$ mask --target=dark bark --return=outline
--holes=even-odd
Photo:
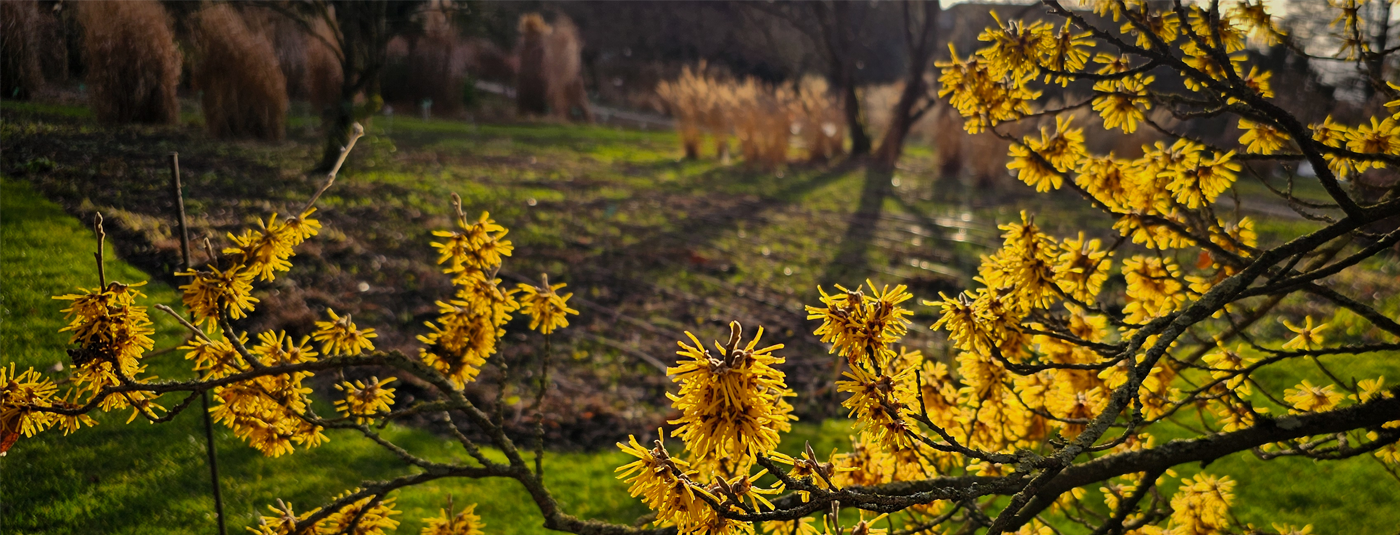
[[[327,5],[334,7],[334,17],[341,54],[342,86],[339,101],[329,110],[327,139],[317,171],[325,171],[332,167],[350,138],[354,123],[378,112],[382,105],[379,89],[379,80],[390,36],[389,19],[389,2],[385,0],[331,2]],[[354,101],[363,94],[364,102],[358,107]]]
[[[878,169],[891,171],[902,154],[903,144],[911,128],[932,104],[924,76],[931,64],[936,39],[934,35],[941,9],[937,2],[907,2],[903,5],[905,40],[909,61],[904,87],[891,115],[890,122],[874,155],[872,165]]]

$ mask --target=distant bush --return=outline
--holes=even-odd
[[[39,49],[42,45],[34,33],[39,17],[36,3],[32,1],[0,1],[0,54],[3,58],[3,92],[0,97],[9,98],[27,98],[43,87],[45,82],[39,59]]]
[[[519,65],[516,78],[516,89],[517,111],[522,114],[544,115],[548,110],[548,85],[545,70],[545,37],[552,30],[539,14],[531,13],[521,17],[519,24],[520,37],[517,47]]]
[[[774,87],[751,78],[739,82],[707,71],[703,63],[694,69],[687,66],[676,80],[659,83],[657,93],[677,121],[677,128],[687,158],[698,158],[703,135],[707,133],[714,139],[717,158],[727,159],[731,137],[736,138],[746,164],[774,170],[789,161],[794,135],[798,138],[809,160],[828,160],[842,151],[845,133],[838,103],[830,93],[824,81],[813,77],[805,78],[794,87]]]
[[[284,135],[288,101],[285,78],[272,45],[267,38],[250,30],[242,17],[229,5],[221,4],[201,10],[196,16],[196,47],[201,57],[195,69],[193,84],[202,91],[202,106],[207,128],[215,137],[252,137],[268,140],[281,140]]]
[[[439,9],[428,9],[417,16],[422,27],[422,35],[397,37],[390,43],[381,92],[386,101],[407,103],[416,106],[425,100],[431,100],[434,114],[451,114],[462,110],[462,88],[466,81],[466,46],[452,25],[447,13]]]
[[[546,43],[544,70],[549,104],[554,115],[564,119],[573,119],[576,109],[584,120],[591,122],[592,116],[585,90],[581,61],[582,42],[577,28],[569,18],[562,15],[557,16]]]
[[[91,106],[98,119],[105,123],[147,123],[172,124],[178,121],[178,106],[176,90],[180,75],[181,56],[175,45],[170,21],[164,8],[155,0],[77,2],[75,7],[82,29]]]

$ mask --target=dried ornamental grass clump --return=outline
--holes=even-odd
[[[250,137],[267,140],[280,140],[284,136],[288,101],[285,76],[279,66],[276,53],[267,37],[252,30],[234,8],[225,3],[201,10],[194,17],[194,39],[199,56],[193,78],[194,86],[202,92],[202,106],[207,130],[216,137]]]
[[[13,1],[0,2],[0,57],[3,61],[3,83],[0,87],[0,98],[28,98],[42,90],[45,85],[45,78],[41,63],[42,48],[51,45],[40,41],[38,30],[42,23],[37,2],[31,0]]]
[[[174,124],[180,117],[176,89],[180,79],[180,52],[175,45],[175,36],[170,27],[170,17],[156,0],[99,1],[77,2],[74,6],[83,29],[83,56],[87,63],[88,99],[98,120],[107,123],[141,123]]]
[[[546,40],[552,29],[537,12],[521,16],[518,27],[520,35],[517,47],[518,67],[516,75],[516,90],[517,112],[523,115],[545,115],[548,111],[548,76],[546,72]]]
[[[567,120],[573,119],[576,109],[580,118],[588,122],[592,122],[592,114],[587,98],[582,71],[582,42],[577,28],[569,18],[561,14],[556,17],[546,42],[545,70],[549,105],[554,116]]]
[[[747,166],[773,171],[792,160],[794,139],[810,161],[826,161],[842,153],[845,136],[845,125],[838,103],[823,80],[813,77],[804,78],[793,87],[768,85],[751,78],[737,81],[708,72],[703,62],[695,68],[684,66],[678,78],[658,84],[656,92],[675,119],[686,159],[698,158],[705,134],[712,137],[718,159],[728,160],[731,140],[736,141]]]

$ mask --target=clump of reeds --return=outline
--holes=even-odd
[[[200,56],[193,77],[194,86],[202,92],[202,105],[206,126],[215,137],[251,137],[268,140],[280,140],[284,135],[288,101],[285,78],[272,45],[266,37],[250,29],[243,18],[228,4],[218,4],[202,10],[195,15],[195,44]]]
[[[342,67],[331,31],[327,23],[318,19],[311,26],[312,35],[307,36],[305,52],[305,82],[308,99],[314,108],[323,111],[337,103],[341,98],[343,78]]]
[[[556,17],[546,41],[545,60],[545,78],[549,102],[553,115],[565,119],[573,119],[576,110],[584,121],[592,122],[592,115],[587,98],[582,71],[582,42],[577,28],[569,18],[561,14]]]
[[[772,170],[790,161],[794,136],[811,161],[826,161],[842,152],[845,130],[837,102],[822,79],[809,77],[792,86],[772,86],[750,78],[738,81],[708,71],[702,62],[697,68],[684,67],[678,78],[658,84],[657,94],[676,121],[683,149],[687,158],[698,158],[704,137],[708,134],[713,138],[718,159],[727,159],[731,137],[736,140],[746,165]]]
[[[703,61],[697,69],[686,65],[677,79],[658,83],[656,94],[665,102],[669,112],[676,121],[676,127],[686,159],[698,159],[705,128],[715,135],[717,148],[721,145],[725,148],[718,151],[721,158],[727,157],[727,138],[729,134],[728,118],[723,115],[724,107],[717,106],[715,100],[728,88],[705,72],[705,65]]]
[[[846,125],[838,101],[833,98],[830,88],[825,79],[815,76],[806,76],[801,79],[789,98],[790,113],[794,120],[793,127],[808,155],[809,160],[817,162],[827,161],[843,153]]]
[[[785,88],[775,89],[750,77],[733,90],[733,108],[726,114],[731,117],[735,136],[738,141],[741,153],[747,166],[770,170],[776,169],[787,163],[793,134],[791,111],[792,92]]]
[[[145,123],[175,123],[178,119],[177,85],[179,81],[181,60],[166,10],[155,0],[76,2],[76,12],[83,29],[83,39],[91,106],[98,120],[108,123],[140,122]]]
[[[3,76],[0,76],[3,88],[0,98],[29,98],[43,89],[46,82],[41,63],[42,48],[47,45],[40,40],[37,30],[41,24],[41,15],[34,0],[0,1],[0,55],[3,59]]]
[[[518,27],[520,36],[517,47],[518,67],[516,77],[516,89],[517,111],[522,114],[542,115],[548,112],[548,82],[546,72],[546,40],[551,29],[541,16],[535,12],[521,16]]]

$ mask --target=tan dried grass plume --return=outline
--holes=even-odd
[[[542,115],[548,112],[548,78],[545,71],[546,65],[546,46],[545,41],[551,29],[539,13],[532,13],[521,16],[518,27],[520,35],[517,47],[518,66],[516,80],[517,112],[526,115]]]
[[[82,27],[90,103],[97,118],[104,123],[125,123],[130,122],[172,124],[178,121],[177,85],[180,77],[181,57],[175,43],[170,21],[165,9],[154,0],[75,2],[76,13]]]
[[[0,2],[0,55],[3,59],[3,93],[0,98],[27,98],[42,91],[46,84],[41,62],[42,47],[50,46],[42,42],[37,30],[42,23],[37,4],[34,0],[10,0]]]
[[[195,17],[195,43],[200,56],[193,77],[194,86],[202,91],[202,105],[207,129],[216,137],[251,137],[267,140],[280,140],[284,136],[288,101],[285,78],[272,45],[266,37],[251,30],[236,10],[225,3],[202,9]]]

